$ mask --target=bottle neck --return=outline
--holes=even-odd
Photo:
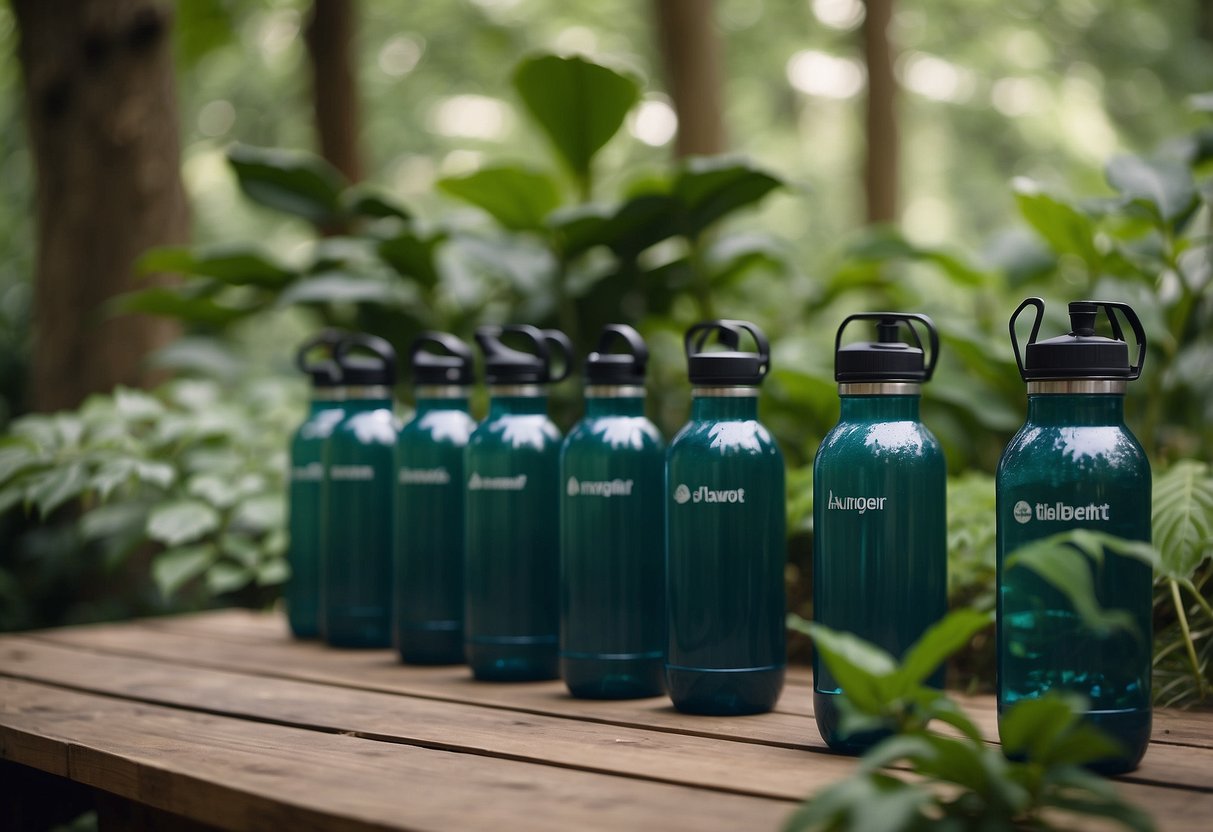
[[[529,414],[547,414],[548,400],[546,388],[540,385],[527,384],[529,385],[494,385],[489,388],[490,399],[489,417],[514,414],[524,415]]]
[[[890,421],[919,420],[920,395],[842,395],[840,418],[845,421],[873,420],[878,421]]]
[[[383,408],[392,409],[392,389],[383,385],[367,385],[365,386],[352,386],[344,388],[344,396],[342,400],[342,408],[348,410],[370,410]]]
[[[344,402],[337,399],[318,399],[314,398],[310,400],[308,408],[308,418],[310,418],[324,412],[344,407]]]
[[[1091,426],[1124,424],[1124,396],[1119,394],[1030,394],[1028,398],[1028,422],[1044,425],[1080,425]]]
[[[585,413],[586,417],[619,416],[644,416],[645,395],[643,387],[632,386],[594,385],[586,387],[585,394],[586,398]]]
[[[696,420],[757,420],[757,387],[712,387],[694,388],[692,392],[692,406],[691,419]]]
[[[469,402],[466,389],[458,388],[461,392],[461,396],[431,395],[426,395],[424,388],[419,388],[416,393],[415,412],[419,414],[432,411],[450,411],[469,412]]]

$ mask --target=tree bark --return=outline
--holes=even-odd
[[[351,182],[361,181],[364,171],[360,143],[360,105],[353,51],[357,31],[356,0],[314,0],[305,35],[312,72],[312,93],[316,131],[321,155]]]
[[[867,0],[865,18],[862,29],[868,80],[866,108],[866,157],[864,170],[867,217],[869,223],[897,222],[898,216],[899,172],[899,135],[896,109],[898,88],[893,69],[894,53],[888,30],[893,12],[894,0]]]
[[[117,384],[142,385],[152,380],[143,362],[149,352],[175,338],[180,326],[166,319],[111,314],[106,302],[137,285],[132,264],[151,246],[183,243],[188,239],[189,213],[180,174],[179,132],[171,43],[172,7],[154,0],[12,0],[20,33],[19,58],[22,67],[28,131],[36,173],[37,250],[34,285],[31,402],[36,411],[73,407],[93,392],[108,390]]]
[[[675,151],[677,157],[724,152],[727,145],[723,114],[723,95],[721,45],[716,25],[714,0],[654,0],[658,39],[669,92],[678,121]]]

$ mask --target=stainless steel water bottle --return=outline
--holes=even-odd
[[[1083,301],[1069,303],[1070,333],[1038,341],[1045,306],[1040,298],[1028,298],[1010,318],[1010,334],[1021,376],[1028,384],[1028,420],[1006,447],[997,470],[997,626],[998,704],[1000,715],[1015,702],[1055,691],[1080,693],[1088,702],[1087,720],[1120,741],[1125,752],[1092,766],[1109,774],[1134,770],[1147,749],[1151,728],[1152,570],[1146,563],[1105,549],[1101,564],[1091,564],[1091,579],[1101,608],[1128,613],[1136,627],[1099,633],[1084,624],[1063,592],[1026,567],[1006,568],[1006,559],[1026,543],[1070,529],[1089,529],[1133,541],[1151,541],[1151,469],[1143,449],[1123,421],[1126,383],[1141,376],[1147,341],[1138,316],[1126,303]],[[1027,343],[1021,353],[1015,323],[1029,305],[1037,312]],[[1137,342],[1136,358],[1132,362],[1118,313],[1127,321]],[[1112,337],[1100,336],[1096,329],[1102,308]]]
[[[344,415],[339,371],[332,355],[333,347],[343,334],[335,330],[326,330],[310,338],[301,345],[296,354],[296,363],[299,369],[310,377],[312,388],[307,417],[293,435],[290,446],[290,472],[288,494],[288,524],[289,538],[287,558],[291,574],[284,591],[288,620],[292,633],[299,638],[315,638],[319,636],[319,608],[321,553],[321,501],[324,478],[323,448],[332,430]],[[313,354],[322,351],[318,361]]]
[[[667,689],[676,708],[686,713],[734,715],[772,710],[781,692],[785,673],[785,472],[781,451],[757,417],[757,390],[769,370],[769,344],[759,327],[744,321],[716,320],[699,323],[687,330],[684,342],[693,397],[691,417],[670,445],[666,466],[668,603]],[[739,340],[744,331],[756,342],[756,352],[739,350]],[[710,351],[708,342],[714,335],[725,350]]]
[[[395,643],[404,662],[431,664],[457,664],[463,662],[464,450],[476,423],[469,414],[468,393],[473,380],[473,356],[468,346],[454,335],[425,331],[414,340],[409,353],[415,396],[415,414],[399,432],[396,445],[396,476],[394,501]]]
[[[562,435],[547,414],[547,386],[564,378],[570,370],[571,346],[563,333],[524,325],[479,327],[474,337],[483,351],[490,398],[489,414],[472,434],[465,453],[466,498],[465,582],[466,586],[465,631],[466,658],[476,678],[502,681],[549,679],[558,677],[559,589],[559,457]],[[507,335],[528,343],[530,352],[511,348],[501,340]],[[564,367],[554,374],[553,347]]]
[[[897,313],[861,313],[848,316],[836,332],[835,375],[841,400],[840,421],[824,438],[814,461],[813,619],[836,630],[852,633],[881,647],[898,659],[929,627],[947,614],[946,467],[940,444],[919,419],[920,387],[932,377],[939,353],[938,331],[925,315]],[[881,731],[843,733],[838,701],[845,691],[814,652],[814,713],[821,736],[833,750],[859,754],[887,735]],[[854,321],[874,321],[877,340],[842,344],[844,330]],[[930,681],[940,688],[943,684],[944,667],[939,667]],[[923,345],[918,328],[925,329],[929,342],[929,356]],[[914,343],[901,341],[903,331]]]
[[[325,447],[324,462],[327,473],[322,504],[324,530],[321,590],[321,631],[328,644],[343,647],[391,647],[392,637],[392,505],[396,427],[392,409],[392,389],[396,374],[395,353],[386,340],[358,333],[342,339],[333,351],[346,392],[343,419],[336,425]]]
[[[665,620],[664,519],[664,443],[655,425],[645,417],[645,377],[649,350],[638,332],[628,325],[611,324],[604,327],[595,352],[589,353],[584,366],[586,408],[584,418],[570,431],[561,451],[561,675],[573,696],[592,698],[631,698],[660,695],[663,691]]]

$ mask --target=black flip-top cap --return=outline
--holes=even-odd
[[[343,337],[337,344],[334,351],[334,358],[339,368],[343,386],[393,386],[396,380],[396,354],[390,343],[383,339],[369,334],[355,333]],[[365,354],[353,353],[356,349]]]
[[[708,386],[759,385],[768,373],[770,364],[769,345],[765,335],[756,324],[740,320],[721,319],[697,323],[686,331],[684,342],[688,365],[688,376],[691,384]],[[755,341],[757,352],[739,350],[741,332],[748,332]],[[706,351],[707,344],[713,333],[724,350]]]
[[[542,330],[530,325],[509,325],[504,327],[496,326],[482,326],[475,331],[475,339],[484,354],[485,362],[485,379],[488,384],[544,384],[558,382],[567,376],[571,368],[572,347],[566,335],[558,330]],[[515,334],[529,341],[534,353],[507,347],[501,339],[506,334]],[[556,347],[564,364],[558,375],[552,372],[553,356],[552,346]]]
[[[1017,360],[1023,380],[1074,379],[1135,379],[1139,377],[1145,353],[1146,343],[1144,331],[1135,312],[1126,304],[1107,301],[1075,301],[1068,304],[1071,329],[1069,333],[1044,340],[1037,340],[1044,308],[1043,301],[1038,298],[1029,298],[1022,303],[1011,318],[1010,329]],[[1037,309],[1036,319],[1021,359],[1015,328],[1015,320],[1028,305]],[[1116,312],[1121,312],[1133,331],[1138,347],[1135,364],[1130,362],[1129,347]],[[1105,312],[1112,334],[1110,338],[1095,333],[1101,308]]]
[[[452,334],[434,331],[425,331],[418,335],[411,345],[409,354],[413,381],[414,385],[449,385],[470,386],[473,382],[473,353],[466,343]],[[430,351],[429,347],[436,347],[446,352],[438,353]]]
[[[648,349],[642,337],[633,327],[623,324],[608,324],[603,328],[595,351],[587,355],[583,374],[587,385],[644,385],[648,358]],[[627,352],[610,352],[620,341],[626,348]]]
[[[339,367],[333,359],[333,349],[345,334],[340,330],[326,329],[310,337],[301,344],[296,353],[296,366],[304,373],[310,376],[314,388],[329,388],[339,386],[342,382]],[[313,353],[321,355],[318,359]]]
[[[932,321],[925,315],[891,312],[856,313],[847,317],[837,331],[835,349],[835,380],[841,383],[870,382],[925,382],[931,378],[938,353],[938,336]],[[878,340],[857,342],[842,346],[841,341],[844,329],[855,320],[874,321]],[[929,337],[931,348],[929,357],[923,345],[915,323],[925,326]],[[913,344],[902,341],[900,336],[903,323],[913,339]]]

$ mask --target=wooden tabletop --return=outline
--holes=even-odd
[[[472,681],[466,667],[420,668],[400,665],[391,651],[340,651],[289,639],[282,616],[225,610],[199,615],[0,636],[0,757],[203,823],[234,829],[578,829],[776,829],[803,797],[853,771],[854,760],[828,753],[814,725],[807,669],[793,669],[777,711],[752,718],[692,717],[676,713],[665,698],[609,703],[572,699],[559,682],[502,684]],[[1118,789],[1152,813],[1163,830],[1213,830],[1213,715],[1157,711],[1153,739],[1141,769],[1119,780]],[[963,700],[988,736],[996,737],[993,700],[987,697]]]

